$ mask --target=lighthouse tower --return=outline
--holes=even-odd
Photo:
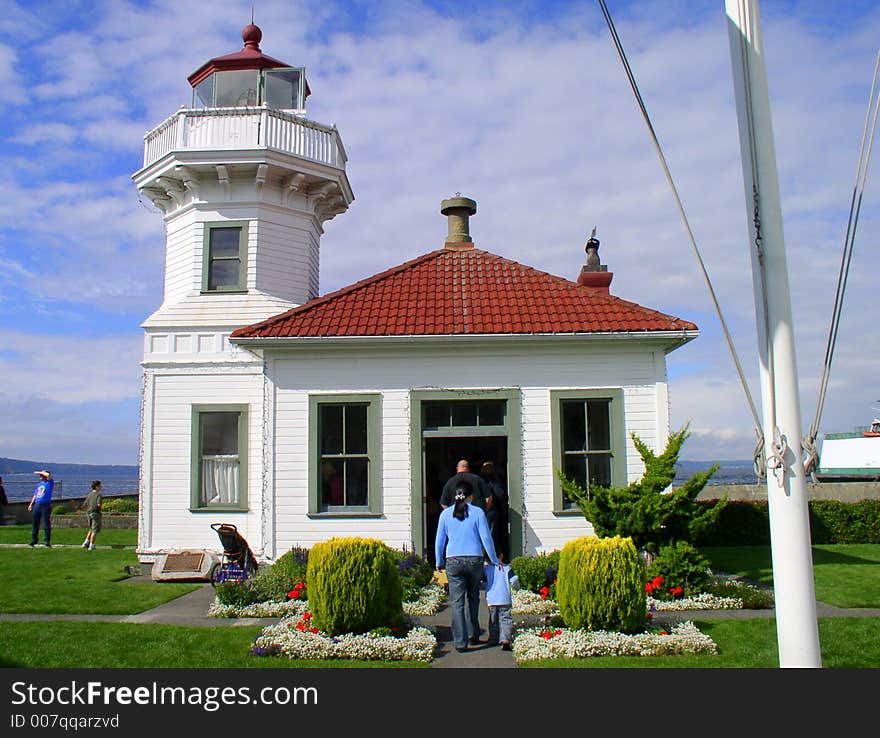
[[[319,248],[324,223],[347,209],[354,198],[345,170],[346,154],[337,129],[306,118],[306,100],[310,93],[304,68],[291,66],[262,52],[262,31],[251,23],[242,30],[243,49],[208,61],[189,76],[193,99],[144,136],[144,166],[132,176],[140,194],[163,212],[166,231],[163,302],[145,321],[144,384],[141,454],[141,551],[155,551],[164,548],[161,531],[181,524],[181,511],[223,510],[245,516],[236,520],[244,533],[259,501],[252,498],[261,487],[258,446],[263,388],[261,356],[229,343],[230,332],[283,312],[316,297],[319,290]],[[215,536],[203,518],[193,528],[193,545]],[[215,472],[230,477],[215,483],[204,477]],[[152,492],[162,487],[161,501]]]

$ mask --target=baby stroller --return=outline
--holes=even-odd
[[[210,526],[217,533],[223,547],[222,561],[213,567],[211,573],[211,580],[212,586],[220,583],[235,582],[240,582],[256,574],[258,567],[256,560],[246,540],[239,534],[235,525],[223,523],[215,523]]]

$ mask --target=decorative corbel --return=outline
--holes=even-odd
[[[215,165],[219,183],[227,200],[230,198],[231,190],[231,185],[229,176],[226,165]]]
[[[288,204],[295,193],[300,191],[305,181],[305,174],[301,173],[296,173],[289,176],[282,181],[283,195],[283,204]]]
[[[184,188],[191,193],[193,201],[198,201],[200,198],[199,194],[201,181],[197,174],[185,166],[176,166],[175,171],[180,177],[183,183]]]
[[[185,191],[181,181],[173,178],[163,176],[157,178],[156,181],[165,191],[168,196],[173,200],[177,207],[181,207],[184,203]]]
[[[328,198],[329,196],[337,187],[336,183],[331,181],[332,182],[326,182],[311,188],[308,193],[310,203],[314,206]]]
[[[161,189],[152,187],[144,187],[139,190],[142,194],[148,198],[157,208],[161,209],[163,213],[167,214],[172,209],[172,201],[170,197],[168,197],[165,191]]]
[[[268,175],[268,165],[264,163],[258,164],[255,180],[255,190],[257,197],[260,197]]]

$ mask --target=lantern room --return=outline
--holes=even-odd
[[[265,107],[305,114],[305,101],[310,93],[303,68],[290,66],[263,53],[259,46],[262,36],[261,29],[252,23],[242,29],[243,48],[235,53],[211,59],[187,78],[193,89],[192,108]]]

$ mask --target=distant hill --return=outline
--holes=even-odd
[[[0,476],[7,474],[30,473],[36,470],[46,469],[52,472],[53,477],[72,476],[91,476],[95,478],[119,476],[138,476],[138,466],[122,465],[98,465],[63,463],[57,463],[42,461],[23,460],[0,457]]]

